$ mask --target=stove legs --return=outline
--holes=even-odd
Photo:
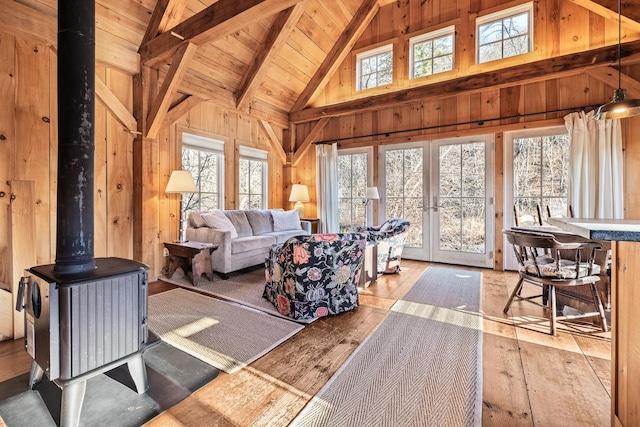
[[[62,389],[61,407],[60,420],[60,427],[76,427],[79,425],[80,415],[84,398],[86,387],[86,379],[75,382],[72,382],[66,385]]]
[[[33,360],[31,366],[29,380],[29,388],[32,389],[35,384],[40,382],[42,379],[44,372],[44,371],[38,364],[35,360]]]
[[[142,394],[146,392],[148,388],[148,382],[147,373],[144,361],[141,354],[127,362],[128,367],[130,375],[136,387],[137,394]]]

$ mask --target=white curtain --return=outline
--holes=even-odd
[[[573,207],[574,216],[578,218],[603,218],[614,219],[623,218],[623,160],[621,131],[619,119],[611,120],[593,120],[594,111],[567,114],[564,118],[569,134],[570,145],[569,152],[569,204]]]
[[[338,180],[337,161],[338,157],[337,144],[318,144],[316,147],[317,192],[319,219],[319,233],[339,233],[339,207]]]

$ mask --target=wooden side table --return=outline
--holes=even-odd
[[[318,229],[319,219],[317,218],[302,218],[302,220],[311,222],[311,234],[316,234],[318,233]]]
[[[218,245],[191,241],[185,242],[165,242],[164,245],[169,252],[169,267],[167,277],[170,279],[177,268],[181,268],[186,276],[190,270],[192,273],[192,282],[195,287],[203,273],[208,280],[213,280],[213,275],[210,256],[213,251],[218,249]]]

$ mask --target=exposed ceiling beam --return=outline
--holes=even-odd
[[[188,67],[188,63],[197,49],[197,46],[186,41],[178,50],[175,55],[168,73],[151,108],[147,117],[147,121],[148,127],[146,136],[153,139],[156,138],[158,133],[161,128],[168,111],[173,98]]]
[[[258,120],[259,123],[267,136],[270,143],[273,148],[283,164],[286,164],[287,158],[286,154],[283,148],[283,146],[272,127],[267,121],[263,120]]]
[[[321,118],[314,126],[294,154],[292,163],[294,167],[298,165],[299,162],[314,141],[315,142],[322,131],[326,126],[331,119],[332,118]]]
[[[305,3],[304,1],[294,6],[279,13],[271,27],[262,48],[258,52],[244,77],[240,85],[236,99],[236,105],[239,109],[243,108],[264,79],[275,56],[284,44],[303,13]]]
[[[323,90],[329,80],[345,58],[349,55],[352,48],[369,24],[380,8],[378,0],[364,0],[354,16],[340,36],[325,59],[311,79],[292,107],[293,111],[299,110],[303,108],[317,97],[318,93]]]
[[[612,67],[601,67],[585,70],[586,74],[603,83],[617,89],[619,84],[619,78],[620,76],[620,87],[626,90],[628,97],[635,98],[640,98],[640,82],[623,73],[619,75],[617,70]]]
[[[454,79],[414,88],[401,90],[335,104],[294,111],[290,112],[290,122],[299,123],[311,121],[324,117],[336,117],[377,110],[426,99],[437,99],[467,93],[480,92],[489,88],[497,88],[506,87],[516,84],[523,84],[578,74],[590,69],[618,63],[617,45],[613,45],[588,51],[578,52],[488,72],[465,76]],[[640,61],[640,40],[621,44],[621,58],[625,58],[628,63]]]
[[[569,1],[609,20],[616,22],[618,21],[618,10],[612,10],[592,0],[569,0]],[[637,32],[640,31],[640,23],[621,12],[621,24],[625,27]]]
[[[158,35],[158,34],[163,33],[177,25],[181,21],[186,5],[186,0],[158,0],[155,7],[141,44],[141,46]]]
[[[169,59],[184,39],[196,45],[201,45],[215,41],[243,28],[252,23],[288,8],[303,0],[220,0],[210,6],[142,45],[139,50],[142,62],[146,65],[155,67]]]
[[[57,18],[46,14],[12,0],[0,0],[0,27],[5,33],[29,40],[33,40],[48,46],[57,46]],[[121,70],[130,75],[134,75],[140,73],[140,59],[138,54],[105,38],[97,30],[96,35],[96,46],[95,51],[96,61],[107,66]]]
[[[190,110],[204,101],[202,98],[193,95],[189,95],[168,111],[163,121],[162,128],[168,127],[170,125],[174,123],[190,111]]]
[[[130,133],[137,133],[137,121],[133,115],[120,101],[99,77],[96,74],[95,79],[95,95],[116,118]]]

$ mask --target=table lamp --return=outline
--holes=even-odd
[[[291,202],[295,202],[294,209],[296,209],[300,218],[304,218],[304,207],[303,202],[308,202],[310,201],[308,189],[307,185],[297,184],[293,184],[290,195],[289,200]]]
[[[179,221],[180,225],[179,234],[179,242],[185,242],[184,235],[184,228],[183,207],[182,194],[190,192],[193,193],[198,191],[192,175],[190,171],[182,170],[174,170],[172,173],[165,189],[165,193],[170,194],[180,194],[180,198]]]

